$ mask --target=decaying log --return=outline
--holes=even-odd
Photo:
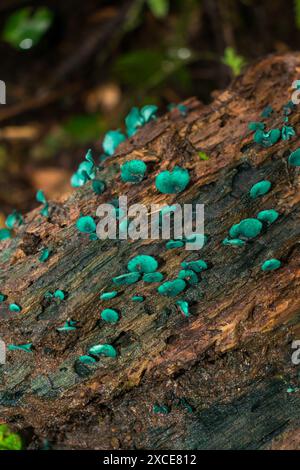
[[[29,213],[13,239],[1,243],[1,291],[9,297],[0,306],[0,336],[8,344],[33,343],[33,353],[8,352],[6,365],[0,366],[0,420],[23,432],[29,448],[41,447],[45,439],[53,449],[137,449],[230,449],[299,448],[299,392],[287,393],[287,389],[299,387],[299,368],[291,363],[291,342],[300,337],[300,216],[300,172],[286,164],[289,153],[299,146],[298,136],[265,149],[253,142],[253,134],[248,131],[248,122],[261,120],[260,114],[265,105],[272,105],[274,112],[266,121],[268,127],[283,127],[282,106],[291,99],[291,85],[299,73],[300,53],[282,56],[272,56],[252,66],[225,91],[218,94],[210,105],[204,106],[195,99],[186,101],[189,112],[185,117],[175,110],[148,124],[132,138],[120,146],[116,155],[105,162],[99,177],[106,180],[107,190],[100,196],[95,195],[90,184],[70,194],[67,199],[51,203],[51,214],[48,220],[39,215],[39,208]],[[129,203],[162,204],[201,202],[205,204],[205,230],[210,239],[199,254],[181,248],[166,250],[164,240],[132,241],[91,241],[76,229],[75,223],[80,214],[94,216],[99,203],[109,202],[121,194],[127,194]],[[120,288],[118,297],[105,303],[98,298],[101,292],[113,290],[112,277],[125,272],[128,260],[136,254],[151,254],[159,260],[159,271],[168,279],[174,279],[183,260],[201,258],[209,263],[209,269],[202,273],[199,284],[188,288],[184,296],[191,304],[191,316],[186,318],[180,314],[174,300],[157,294],[157,284],[140,283]],[[279,219],[244,247],[234,248],[221,245],[230,227],[245,217],[255,217],[260,210],[272,208],[280,213]],[[186,190],[178,195],[162,195],[155,189],[154,180],[159,171],[173,168],[176,164],[190,170],[191,182]],[[121,183],[118,165],[132,157],[148,161],[148,177],[140,184]],[[103,358],[93,367],[78,364],[77,360],[92,344],[111,343],[118,351],[117,359]],[[248,192],[252,185],[263,178],[272,181],[272,190],[262,198],[250,199]],[[121,314],[121,320],[114,326],[98,321],[101,308],[116,307]],[[45,302],[44,293],[62,288],[69,296],[62,302]],[[283,266],[275,272],[263,273],[261,263],[268,258],[279,258]],[[63,335],[55,329],[71,318],[79,321],[79,329]],[[46,263],[38,262],[40,249],[46,246],[54,251]],[[299,113],[296,108],[289,121],[299,135]],[[153,413],[153,404],[169,406],[169,414]],[[20,313],[8,312],[9,301],[23,306]],[[130,300],[134,293],[143,294],[145,303],[135,303]],[[199,151],[205,152],[210,160],[199,159]]]

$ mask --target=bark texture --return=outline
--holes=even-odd
[[[204,106],[195,99],[186,101],[189,112],[185,118],[176,109],[142,128],[134,137],[120,146],[117,155],[106,161],[98,177],[106,180],[107,189],[102,196],[95,196],[89,184],[60,201],[51,203],[50,217],[46,220],[35,210],[28,214],[13,240],[1,243],[1,290],[9,299],[0,305],[0,335],[7,344],[33,343],[33,353],[9,352],[6,365],[0,367],[0,418],[23,432],[30,449],[40,447],[46,439],[54,449],[95,449],[232,449],[299,448],[299,392],[287,393],[287,387],[299,387],[299,369],[291,361],[291,341],[300,337],[300,190],[300,172],[287,165],[287,155],[299,145],[297,137],[265,149],[257,145],[247,128],[249,121],[259,121],[262,109],[270,103],[275,111],[266,121],[268,127],[282,127],[282,106],[291,99],[291,85],[300,71],[300,53],[269,57],[252,66],[225,91],[217,94],[210,106]],[[128,194],[128,203],[163,204],[200,202],[205,204],[205,228],[210,240],[198,254],[184,249],[165,250],[165,241],[91,241],[74,227],[79,214],[94,216],[99,203],[109,202],[121,194]],[[203,258],[210,268],[202,273],[200,283],[187,289],[183,296],[191,303],[191,318],[183,318],[173,300],[157,294],[157,284],[140,283],[120,288],[119,297],[105,302],[98,299],[101,292],[113,290],[112,277],[125,272],[128,260],[138,254],[151,254],[159,260],[159,271],[168,279],[175,278],[183,260]],[[262,209],[276,209],[280,214],[279,219],[243,248],[234,248],[221,245],[230,227],[245,217],[254,217]],[[162,195],[155,189],[154,178],[160,171],[173,168],[176,164],[190,170],[191,182],[186,190],[178,195]],[[147,178],[140,184],[125,184],[120,181],[119,164],[135,157],[148,163]],[[118,359],[102,358],[92,369],[75,361],[93,344],[110,343],[118,350]],[[263,178],[272,181],[272,190],[265,196],[253,200],[247,195],[252,185]],[[118,324],[110,326],[99,321],[99,312],[106,307],[116,308],[122,315]],[[264,274],[260,267],[263,260],[276,257],[282,261],[282,269]],[[44,301],[44,293],[59,288],[69,293],[61,303]],[[71,318],[80,322],[76,332],[61,334],[55,329]],[[45,264],[38,261],[40,248],[52,247],[53,254]],[[296,108],[289,121],[299,135],[299,113]],[[154,403],[169,406],[169,414],[152,413]],[[8,302],[16,302],[22,306],[21,313],[8,313]],[[130,299],[137,292],[145,297],[145,303],[134,303]],[[200,160],[198,151],[204,151],[209,157],[208,161]]]

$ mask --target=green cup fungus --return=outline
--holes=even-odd
[[[108,323],[114,324],[118,322],[119,320],[119,315],[117,311],[113,309],[105,309],[101,312],[101,316],[100,314],[102,320]]]
[[[160,285],[157,290],[158,290],[159,294],[170,297],[174,297],[181,293],[186,287],[186,282],[182,279],[176,279],[172,281],[167,281]]]
[[[147,169],[147,165],[141,160],[135,159],[136,160],[131,160],[126,162],[122,165],[121,166],[121,178],[123,182],[125,182],[138,183],[142,181],[145,175]]]
[[[174,166],[176,167],[171,171],[164,171],[158,174],[155,181],[155,184],[158,191],[164,194],[174,194],[182,192],[187,186],[189,184],[190,178],[188,170],[182,168],[178,166]]]

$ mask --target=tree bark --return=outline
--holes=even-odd
[[[282,106],[291,99],[291,85],[299,73],[300,53],[281,56],[271,56],[251,66],[224,91],[216,94],[213,102],[206,107],[193,98],[185,103],[189,111],[185,117],[175,110],[148,124],[132,138],[120,146],[116,155],[105,162],[98,176],[106,181],[107,189],[101,196],[94,195],[90,183],[60,201],[50,203],[50,216],[47,220],[39,214],[40,207],[30,212],[12,240],[3,242],[0,256],[1,268],[1,291],[9,297],[0,307],[0,337],[8,344],[33,343],[33,354],[20,351],[8,352],[6,365],[0,367],[0,418],[22,432],[29,448],[40,448],[46,440],[53,449],[234,449],[299,448],[300,432],[299,415],[300,407],[299,392],[287,393],[287,389],[299,387],[298,368],[291,362],[292,341],[300,338],[300,224],[299,169],[287,166],[287,155],[298,147],[297,136],[265,149],[255,144],[247,126],[250,121],[259,121],[262,109],[270,103],[275,111],[266,121],[267,127],[283,127]],[[198,254],[181,248],[166,250],[164,240],[114,241],[91,241],[76,229],[75,222],[80,215],[95,215],[98,204],[109,201],[123,194],[128,195],[128,204],[205,203],[205,228],[210,240]],[[120,292],[116,298],[105,302],[98,297],[101,292],[115,290],[111,278],[125,272],[128,260],[139,253],[155,256],[166,280],[175,278],[183,260],[202,258],[208,263],[209,269],[202,273],[199,284],[188,288],[183,295],[191,304],[191,316],[186,318],[181,315],[173,299],[158,295],[157,284],[140,283],[116,289]],[[280,214],[279,219],[244,247],[234,248],[221,245],[230,227],[244,218],[253,217],[262,209],[276,209]],[[158,173],[177,165],[187,168],[192,176],[188,189],[177,195],[163,195],[156,190],[154,180]],[[143,159],[148,165],[147,178],[140,184],[121,183],[118,165],[133,158]],[[111,343],[118,351],[118,358],[101,358],[93,368],[79,364],[77,360],[90,346],[101,343]],[[273,189],[266,195],[253,200],[248,197],[251,186],[262,179],[271,180]],[[116,308],[122,317],[116,325],[103,324],[99,319],[101,310],[108,307]],[[45,292],[62,289],[69,294],[61,303],[44,301]],[[279,258],[283,266],[275,272],[263,273],[261,263],[270,258]],[[60,333],[55,329],[71,318],[80,322],[76,332]],[[51,247],[52,255],[45,264],[37,261],[41,247]],[[153,413],[153,404],[169,406],[169,414]],[[8,306],[11,301],[23,306],[21,313],[9,313]],[[290,123],[298,131],[299,114],[297,110],[291,114]],[[134,303],[130,299],[137,292],[145,297],[144,303]],[[206,162],[200,158],[199,150],[210,156]]]

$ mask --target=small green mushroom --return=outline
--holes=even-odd
[[[1,241],[11,238],[11,233],[9,229],[3,228],[4,229],[0,229],[0,241]]]
[[[92,182],[92,188],[93,190],[97,195],[101,195],[105,190],[105,182],[101,180],[96,180],[95,178]]]
[[[79,361],[83,363],[83,364],[90,365],[94,364],[96,363],[96,359],[90,356],[86,355],[83,355],[79,357]]]
[[[118,295],[118,292],[116,291],[112,291],[110,292],[106,292],[101,294],[100,297],[101,300],[108,300],[114,298]]]
[[[46,262],[49,258],[51,254],[51,250],[47,248],[44,248],[42,251],[40,256],[39,259],[40,262]]]
[[[32,349],[32,343],[27,343],[29,344],[13,345],[15,344],[8,345],[8,350],[11,351],[17,351],[32,352],[31,347]]]
[[[101,313],[101,319],[104,321],[108,323],[114,324],[118,322],[119,320],[119,315],[116,310],[112,309],[104,309]]]
[[[188,270],[182,269],[184,270],[180,270],[178,274],[178,278],[181,279],[185,280],[191,285],[196,285],[199,281],[197,274],[192,270]]]
[[[99,356],[104,355],[102,356],[110,357],[114,358],[117,357],[117,352],[115,348],[111,345],[107,344],[97,344],[99,345],[92,346],[89,350],[89,354],[96,355],[94,356]]]
[[[65,322],[65,323],[62,327],[58,327],[57,330],[57,331],[61,332],[65,332],[74,331],[78,328],[76,328],[77,321],[69,320]]]
[[[106,155],[111,156],[114,154],[117,148],[120,144],[126,140],[126,136],[118,130],[110,130],[105,134],[102,146],[104,151]]]
[[[184,246],[184,242],[181,240],[170,240],[166,243],[166,247],[169,251],[169,249],[173,249],[180,248]]]
[[[131,259],[128,264],[127,268],[130,272],[151,273],[155,272],[158,267],[158,263],[154,257],[147,255],[138,255]]]
[[[144,274],[142,279],[144,282],[151,283],[160,282],[162,281],[164,277],[162,273],[156,272],[152,272],[154,273],[148,273]]]
[[[276,210],[272,209],[268,209],[270,210],[266,210],[260,211],[257,215],[257,219],[261,221],[261,222],[265,222],[269,224],[271,224],[277,220],[279,216],[279,214]]]
[[[243,219],[239,224],[239,231],[241,235],[247,238],[253,238],[259,235],[262,229],[262,224],[259,220],[252,218],[246,218],[248,219]]]
[[[254,141],[259,144],[266,148],[272,146],[276,143],[277,143],[281,136],[281,133],[280,129],[274,129],[267,132],[261,130],[257,130],[254,135]]]
[[[14,228],[19,226],[22,225],[23,221],[23,219],[22,215],[15,210],[12,213],[7,216],[5,223],[7,228],[11,230]]]
[[[182,267],[187,270],[192,270],[197,273],[199,273],[203,271],[204,270],[208,269],[207,263],[204,261],[200,259],[198,260],[183,262],[181,264]]]
[[[140,278],[141,276],[142,275],[138,272],[133,272],[129,273],[123,274],[113,278],[113,282],[118,285],[128,285],[136,283]]]
[[[123,182],[125,182],[138,183],[142,181],[145,175],[147,169],[147,165],[141,160],[133,160],[125,162],[121,167],[121,178]]]
[[[183,291],[186,287],[186,282],[182,279],[176,279],[172,281],[167,281],[160,285],[157,290],[158,290],[159,294],[164,295],[170,297],[174,297],[176,296]]]
[[[226,238],[222,241],[222,243],[225,247],[227,245],[234,246],[244,246],[246,242],[243,240],[236,238],[232,239]]]
[[[264,262],[261,267],[262,271],[270,271],[275,270],[281,267],[281,262],[277,259],[269,259]]]
[[[18,313],[21,312],[22,308],[19,304],[15,303],[11,303],[10,305],[9,303],[9,310],[12,312]]]
[[[300,166],[300,148],[297,149],[291,153],[288,159],[288,161],[289,165],[294,166]]]
[[[187,301],[183,300],[180,300],[176,301],[176,304],[179,308],[182,313],[185,317],[189,317],[190,316],[189,309],[189,305]]]
[[[155,183],[157,190],[164,194],[174,194],[182,192],[187,186],[189,184],[190,178],[188,170],[184,169],[180,167],[176,166],[172,171],[164,171],[158,174],[156,178]]]
[[[258,182],[252,186],[251,190],[250,191],[250,197],[253,199],[259,197],[268,193],[271,187],[271,183],[270,182],[266,180],[261,180],[263,181]]]
[[[63,300],[65,299],[65,292],[63,290],[59,289],[57,289],[54,293],[54,298],[56,298],[62,301]]]
[[[137,302],[142,302],[144,301],[144,297],[139,295],[134,295],[136,296],[132,296],[131,299],[132,301]]]
[[[94,233],[96,230],[96,224],[94,220],[91,216],[82,216],[77,220],[76,225],[77,229],[81,232],[86,233]]]
[[[154,404],[153,407],[153,413],[157,414],[161,414],[166,415],[170,413],[170,408],[166,405],[162,405]]]
[[[0,293],[0,302],[4,302],[7,298],[7,295],[6,295],[2,293]]]

